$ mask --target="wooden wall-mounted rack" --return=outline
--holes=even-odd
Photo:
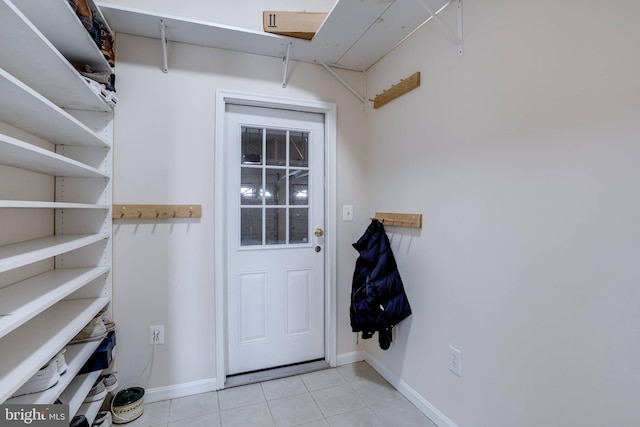
[[[184,218],[201,218],[201,205],[144,205],[122,204],[114,205],[112,211],[112,219],[161,219]]]
[[[371,218],[373,220],[377,220],[381,222],[385,225],[412,228],[422,228],[422,214],[402,213],[394,213],[376,212],[375,217]]]
[[[389,89],[385,90],[380,94],[376,95],[375,98],[370,100],[373,102],[373,108],[376,109],[406,93],[420,86],[420,72],[417,72],[405,79],[402,79],[399,83],[394,85]]]

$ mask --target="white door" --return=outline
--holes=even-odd
[[[325,357],[324,314],[325,293],[323,240],[324,218],[324,116],[320,114],[228,104],[226,118],[227,187],[226,204],[228,222],[227,235],[227,303],[228,375],[296,363]]]

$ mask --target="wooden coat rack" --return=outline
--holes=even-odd
[[[147,205],[120,204],[113,205],[112,214],[112,219],[160,219],[183,218],[201,218],[201,205]]]
[[[403,213],[376,212],[374,217],[370,219],[377,220],[381,222],[385,225],[402,227],[411,228],[422,228],[422,214]]]
[[[371,100],[373,103],[373,108],[376,109],[412,90],[420,86],[420,72],[417,72],[407,78],[402,80],[397,84],[377,95]]]

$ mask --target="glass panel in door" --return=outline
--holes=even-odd
[[[309,165],[309,132],[285,129],[277,129],[243,126],[241,133],[241,164],[240,213],[241,217],[240,238],[241,246],[267,246],[309,243],[310,222],[309,213],[309,178],[311,171]]]

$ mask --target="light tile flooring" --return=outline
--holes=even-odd
[[[159,402],[145,404],[143,416],[126,425],[132,427],[219,427],[303,426],[314,427],[326,426],[401,427],[412,427],[416,426],[435,427],[435,425],[366,363],[360,362],[335,368],[274,380]]]

